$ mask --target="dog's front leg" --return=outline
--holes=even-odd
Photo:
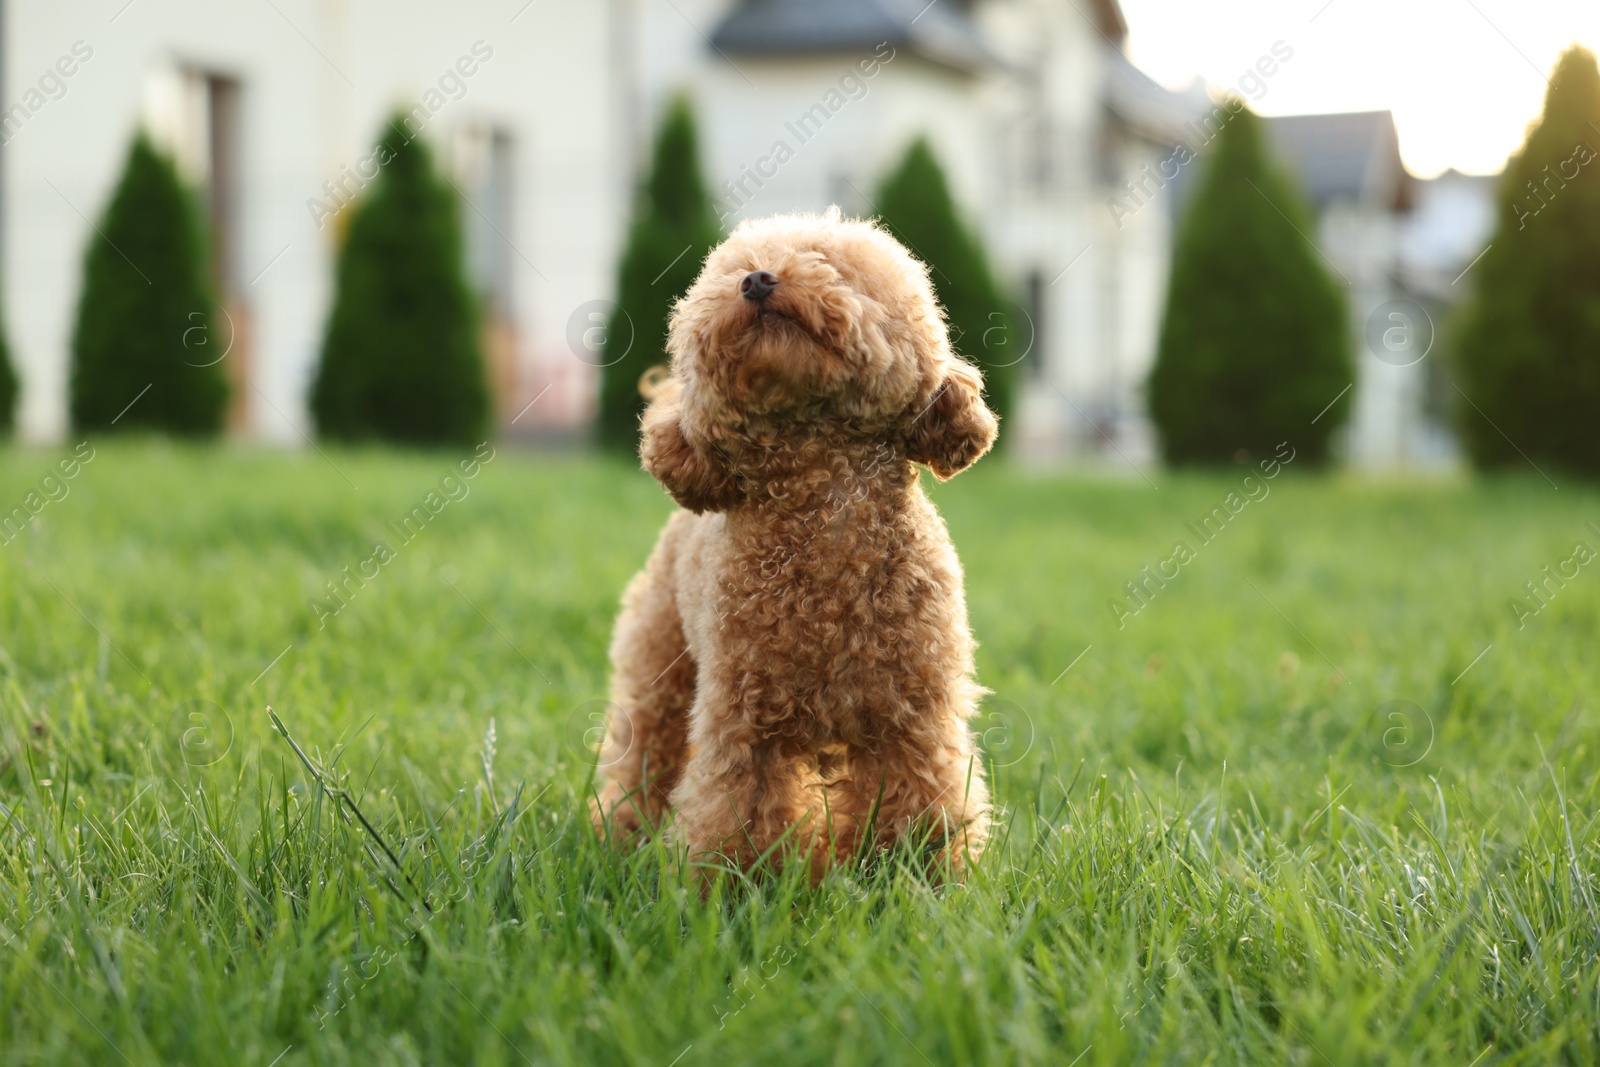
[[[813,810],[815,794],[805,789],[806,762],[780,752],[774,744],[753,740],[742,730],[720,734],[711,729],[696,728],[691,735],[692,754],[673,797],[677,831],[688,848],[691,860],[705,865],[708,871],[729,864],[748,871],[770,854],[775,868],[782,857],[804,853],[816,861],[822,857],[818,845],[824,833],[819,813]],[[694,719],[703,721],[704,711],[697,707]]]
[[[875,850],[903,842],[923,851],[939,865],[957,873],[984,851],[992,811],[982,763],[964,718],[951,713],[929,715],[915,723],[912,729],[892,733],[869,748],[855,748],[850,754],[851,776],[829,792],[836,800],[832,811],[836,857],[841,863],[867,849]]]

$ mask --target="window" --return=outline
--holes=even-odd
[[[465,202],[460,205],[468,278],[485,305],[486,312],[496,318],[511,319],[514,288],[514,250],[512,246],[513,143],[510,134],[502,128],[482,123],[459,127],[453,140],[453,166],[457,187]]]
[[[208,339],[218,358],[224,358],[232,392],[229,425],[236,429],[247,429],[251,387],[248,335],[249,311],[244,299],[246,281],[242,276],[242,180],[241,91],[237,79],[189,64],[168,61],[154,69],[146,80],[142,103],[143,126],[156,146],[171,156],[183,181],[196,192],[205,223],[211,285],[218,307]]]
[[[459,209],[464,248],[463,253],[468,280],[482,304],[482,340],[495,408],[502,419],[513,417],[521,396],[522,382],[518,357],[518,337],[514,315],[515,266],[521,255],[514,245],[513,139],[506,129],[484,122],[473,122],[457,127],[448,141],[453,182],[460,198]]]
[[[147,83],[144,102],[144,125],[156,145],[171,155],[186,183],[198,192],[208,228],[212,281],[219,298],[225,301],[238,294],[240,168],[239,87],[237,80],[189,66],[168,64],[153,72]]]

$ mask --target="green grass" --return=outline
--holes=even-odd
[[[964,556],[982,680],[995,691],[982,722],[1002,810],[995,845],[964,885],[932,889],[895,857],[809,890],[793,876],[722,887],[704,903],[681,857],[660,846],[619,857],[594,842],[583,808],[590,775],[584,735],[605,691],[604,651],[618,596],[671,506],[647,479],[617,463],[501,453],[407,546],[387,530],[464,457],[446,455],[206,453],[151,444],[103,446],[25,536],[0,549],[0,1057],[5,1063],[678,1063],[1301,1063],[1594,1063],[1600,1060],[1598,681],[1600,561],[1588,564],[1520,630],[1507,602],[1581,540],[1600,547],[1600,495],[1540,481],[1371,484],[1288,472],[1204,547],[1183,526],[1223,500],[1237,478],[1157,475],[1160,486],[1035,477],[992,461],[934,492]],[[1120,630],[1107,601],[1182,538],[1198,555]],[[323,629],[308,601],[381,538],[397,552]],[[22,501],[57,456],[0,452],[0,508]],[[327,778],[324,792],[267,718],[268,704]]]

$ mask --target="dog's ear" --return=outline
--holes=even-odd
[[[696,513],[727,510],[743,499],[738,485],[725,460],[709,443],[693,442],[686,436],[679,404],[680,390],[675,384],[663,390],[650,404],[643,417],[640,452],[643,468],[659,481],[681,506]]]
[[[997,437],[997,419],[982,401],[982,377],[977,369],[962,361],[954,360],[948,364],[945,376],[933,395],[915,416],[906,436],[906,453],[913,461],[924,464],[941,480],[946,480],[968,467],[989,450]]]

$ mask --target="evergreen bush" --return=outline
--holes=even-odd
[[[1486,252],[1470,272],[1475,293],[1459,320],[1455,337],[1460,394],[1456,398],[1460,433],[1471,459],[1482,468],[1526,463],[1547,464],[1591,478],[1600,476],[1600,203],[1600,77],[1594,54],[1576,45],[1561,57],[1547,89],[1543,114],[1507,167],[1498,191],[1498,226]]]
[[[9,435],[14,428],[20,389],[18,378],[11,364],[9,346],[6,342],[3,323],[3,316],[0,316],[0,438]]]
[[[72,423],[78,430],[111,431],[153,430],[183,435],[214,435],[223,428],[229,389],[223,366],[210,353],[228,340],[210,336],[215,307],[208,282],[204,232],[197,204],[183,185],[172,162],[141,133],[136,136],[109,205],[90,237],[84,264],[84,281],[72,343],[69,402]]]
[[[478,443],[489,429],[489,398],[476,304],[464,275],[461,232],[455,191],[436,174],[431,153],[423,141],[409,136],[402,114],[389,120],[377,148],[381,171],[355,206],[337,264],[336,293],[309,402],[321,437],[345,441],[377,440],[408,445],[465,445]]]
[[[1031,343],[1025,330],[1020,331],[998,289],[980,242],[961,220],[943,170],[926,138],[920,137],[914,141],[898,166],[887,176],[878,190],[876,208],[884,227],[929,267],[936,294],[945,311],[954,351],[983,369],[987,405],[1000,417],[1003,443],[1007,416],[1011,413],[1017,367]]]
[[[602,446],[632,452],[638,448],[639,419],[646,405],[639,388],[642,375],[654,366],[666,364],[665,342],[671,306],[693,283],[709,250],[721,239],[721,230],[699,166],[697,126],[688,99],[679,97],[670,102],[655,143],[650,174],[640,189],[619,270],[617,308],[608,324],[600,358],[602,366],[597,436]]]
[[[1344,296],[1309,237],[1316,227],[1293,181],[1268,156],[1259,119],[1236,98],[1228,103],[1232,118],[1222,126],[1177,238],[1155,365],[1148,383],[1148,404],[1167,462],[1176,465],[1218,465],[1272,454],[1279,443],[1288,440],[1300,463],[1323,464],[1329,459],[1332,434],[1349,418],[1350,394],[1339,395],[1355,380]]]

